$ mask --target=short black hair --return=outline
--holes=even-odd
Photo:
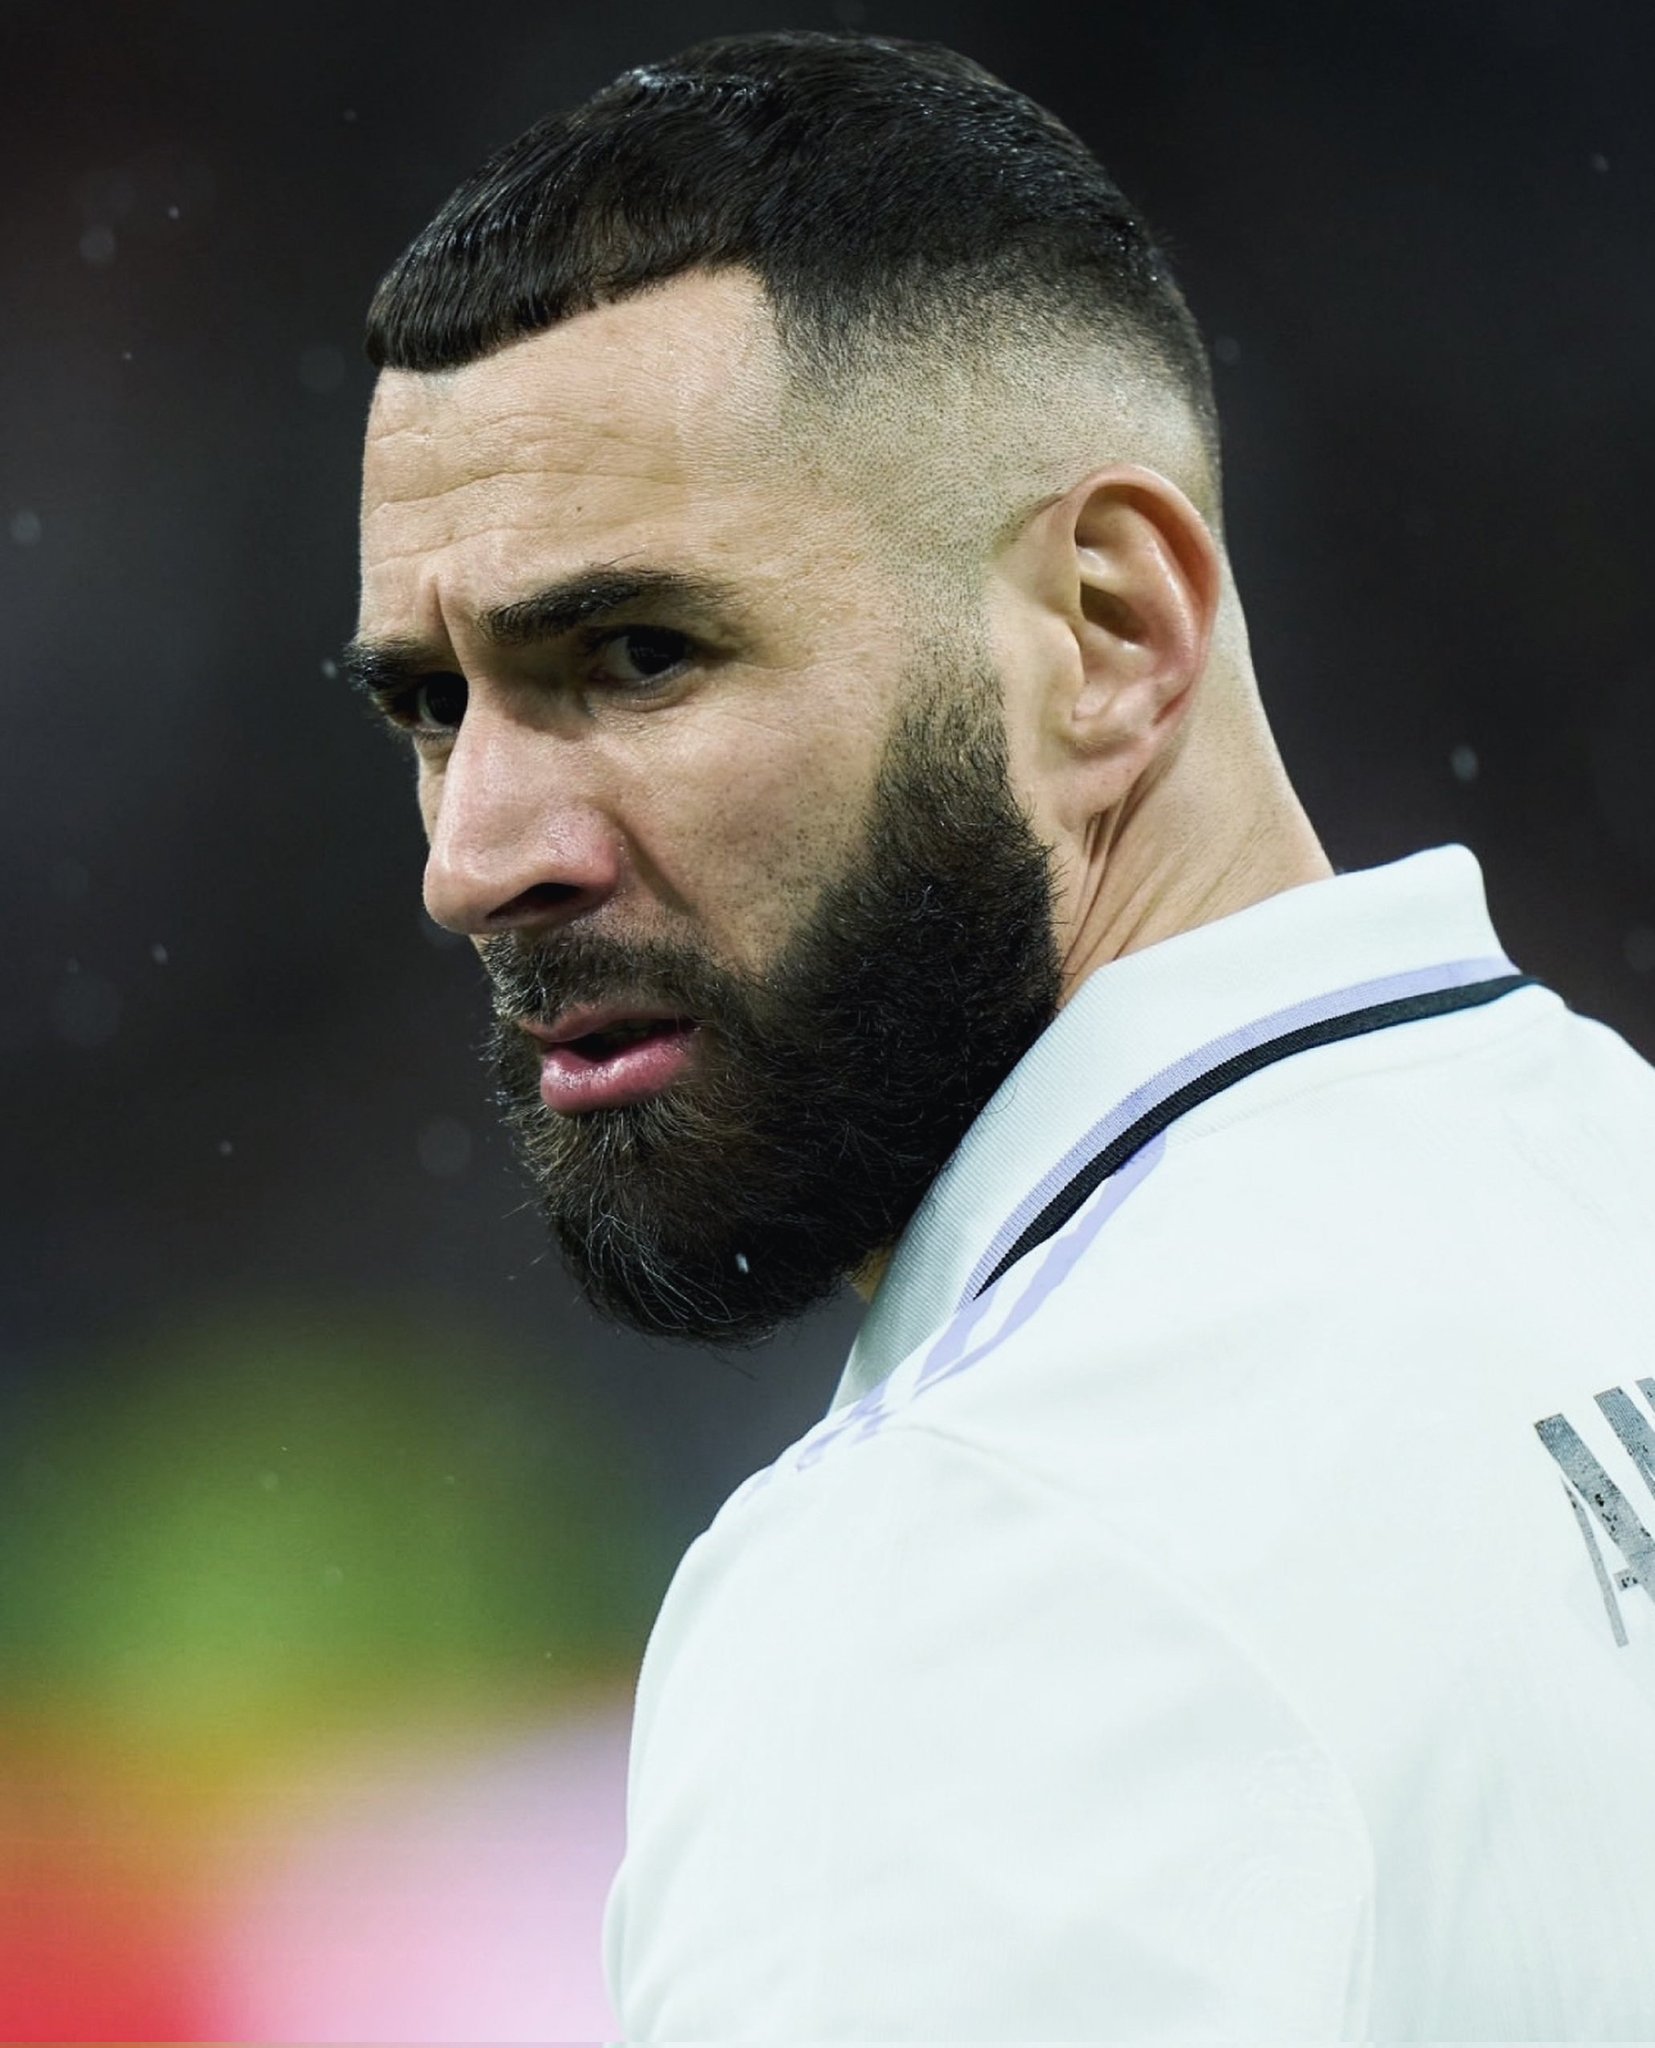
[[[1198,329],[1150,229],[1085,145],[1058,118],[965,57],[941,46],[859,34],[797,31],[720,37],[624,74],[582,104],[538,122],[461,185],[379,284],[369,314],[367,352],[376,367],[422,372],[459,368],[514,340],[696,269],[747,268],[761,283],[790,365],[828,384],[864,373],[890,344],[966,353],[989,337],[1102,337],[1189,402],[1217,482],[1218,434],[1209,363]]]

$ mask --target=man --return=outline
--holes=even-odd
[[[831,1415],[733,1497],[682,1563],[651,1640],[637,1698],[626,1859],[609,1904],[606,1960],[627,2034],[643,2040],[1518,2039],[1655,2033],[1655,1407],[1655,1080],[1633,1053],[1505,960],[1463,848],[1335,877],[1287,780],[1261,710],[1221,530],[1217,430],[1201,341],[1144,223],[1057,121],[946,50],[802,33],[726,39],[638,71],[511,145],[456,194],[383,282],[372,311],[361,622],[350,668],[416,751],[431,915],[474,940],[492,983],[501,1098],[554,1235],[593,1301],[640,1329],[755,1340],[851,1276],[871,1305]]]

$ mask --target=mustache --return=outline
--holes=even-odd
[[[578,993],[567,963],[556,956],[551,946],[526,940],[515,934],[489,940],[479,951],[496,1020],[504,1025],[522,1019],[544,1022],[574,1001],[594,999]]]
[[[716,1022],[742,1010],[739,981],[689,947],[662,940],[628,940],[570,931],[552,938],[510,932],[485,942],[478,948],[496,1021],[502,1026],[524,1021],[547,1023],[569,1008],[620,1001],[637,1001],[670,1006],[676,1013]]]

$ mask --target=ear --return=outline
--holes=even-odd
[[[1219,551],[1204,520],[1181,490],[1158,473],[1133,464],[1094,472],[1045,510],[1038,541],[1046,603],[1062,614],[1063,658],[1048,675],[1044,719],[1048,747],[1067,758],[1073,798],[1093,815],[1115,806],[1164,755],[1186,716],[1206,667],[1223,588]]]

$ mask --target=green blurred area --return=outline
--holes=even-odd
[[[673,1561],[641,1456],[559,1391],[554,1373],[431,1320],[349,1312],[218,1317],[74,1372],[61,1396],[33,1389],[27,1410],[8,1409],[0,1501],[0,1713],[88,1721],[127,1731],[143,1746],[241,1755],[362,1716],[470,1713],[622,1676],[634,1668]]]

